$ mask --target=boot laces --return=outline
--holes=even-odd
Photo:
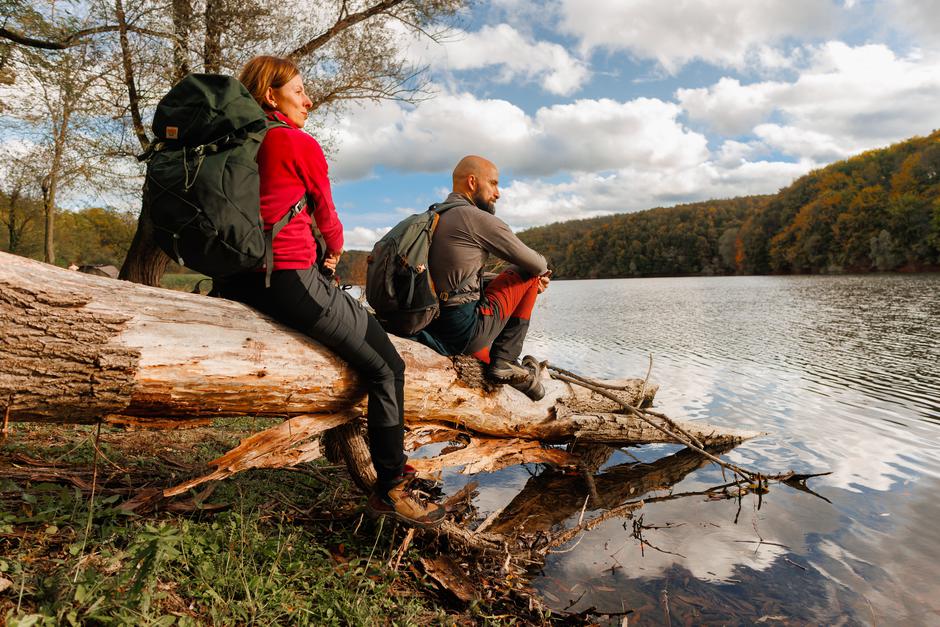
[[[402,491],[404,496],[413,500],[425,507],[431,502],[431,495],[414,485],[414,481],[409,481]]]

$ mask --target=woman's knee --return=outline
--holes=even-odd
[[[394,389],[395,381],[403,379],[403,369],[400,371],[395,370],[392,365],[387,362],[367,373],[363,373],[369,381],[372,387],[383,388]]]
[[[387,334],[375,318],[370,316],[365,339],[365,343],[381,358],[391,371],[396,378],[404,377],[405,363]]]
[[[403,378],[405,373],[406,365],[397,350],[393,350],[391,354],[387,356],[386,362],[391,370],[395,378],[398,379]]]

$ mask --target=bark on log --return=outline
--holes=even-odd
[[[301,415],[354,416],[364,411],[364,393],[354,372],[325,348],[238,303],[76,273],[0,252],[0,408],[8,410],[10,419],[68,423],[93,423],[110,414],[190,420],[196,417],[256,415],[293,417]],[[406,422],[439,422],[482,435],[536,439],[546,442],[587,441],[629,443],[666,441],[663,434],[632,417],[616,412],[613,402],[556,380],[546,380],[547,398],[536,404],[508,386],[488,392],[460,381],[451,361],[416,343],[396,338],[395,344],[406,363]],[[679,423],[706,443],[741,441],[758,433],[691,423]],[[637,379],[624,397],[638,405],[641,382]]]

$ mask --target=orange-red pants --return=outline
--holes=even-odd
[[[487,285],[478,311],[481,317],[477,330],[466,351],[486,363],[498,358],[514,361],[520,355],[538,293],[539,277],[525,278],[516,270],[510,269],[502,272]]]

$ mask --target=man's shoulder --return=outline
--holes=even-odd
[[[458,215],[465,217],[473,217],[475,213],[480,212],[474,205],[468,204],[458,204],[449,208],[445,212],[445,214]]]
[[[474,205],[468,203],[455,206],[449,209],[446,213],[472,224],[483,224],[500,225],[505,224],[504,221],[494,215],[480,209]]]

